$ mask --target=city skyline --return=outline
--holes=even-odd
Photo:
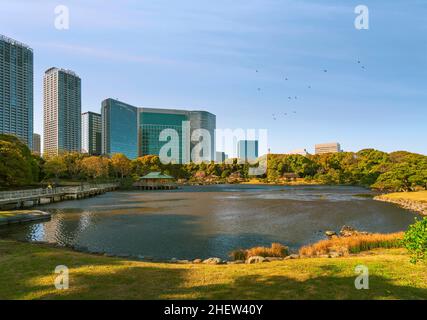
[[[163,107],[201,109],[217,114],[217,128],[266,128],[269,132],[269,145],[272,153],[285,153],[296,148],[307,148],[312,154],[315,144],[324,141],[341,141],[344,150],[353,151],[370,147],[386,151],[406,150],[426,154],[427,133],[424,128],[427,120],[425,82],[422,71],[426,66],[424,55],[425,45],[417,40],[422,33],[421,19],[426,10],[421,4],[410,9],[383,1],[368,5],[371,13],[375,13],[370,30],[356,30],[353,25],[354,5],[328,0],[322,5],[307,1],[265,2],[255,1],[246,8],[240,0],[228,6],[221,1],[215,7],[207,3],[192,9],[193,1],[184,1],[179,11],[173,4],[166,8],[166,2],[134,4],[135,10],[129,11],[115,4],[88,4],[78,1],[64,1],[70,9],[71,26],[69,30],[60,31],[53,28],[55,2],[49,1],[42,5],[24,1],[20,5],[0,1],[6,14],[0,25],[1,33],[26,43],[34,49],[35,68],[34,79],[34,132],[41,133],[41,94],[42,70],[54,65],[76,71],[83,79],[83,111],[100,112],[100,102],[108,96],[117,97],[121,100]],[[89,19],[95,7],[101,13],[109,12],[106,19]],[[121,36],[120,47],[109,45],[110,41]],[[125,16],[130,19],[120,27],[116,22]],[[396,8],[400,8],[399,25],[395,24]],[[187,15],[193,18],[181,26],[181,18]],[[165,50],[171,45],[168,40],[177,45],[173,50]],[[359,69],[358,60],[365,66],[365,70]],[[283,17],[273,14],[275,10],[280,11]],[[25,19],[37,12],[35,19]],[[406,35],[408,28],[415,36]],[[192,15],[195,9],[198,13],[198,17]],[[178,37],[166,37],[170,33]],[[268,15],[271,21],[263,19]],[[129,41],[138,37],[139,41]],[[149,74],[145,79],[141,74]]]

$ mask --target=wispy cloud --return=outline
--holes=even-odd
[[[172,65],[181,65],[186,63],[172,59],[168,59],[156,57],[152,57],[135,54],[131,54],[123,52],[113,51],[109,49],[105,49],[101,48],[84,46],[80,45],[72,44],[49,42],[34,42],[33,45],[36,48],[53,49],[62,52],[62,53],[83,55],[92,57],[100,59],[111,60],[122,62],[139,63],[153,64]]]

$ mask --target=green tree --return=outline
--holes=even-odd
[[[40,169],[40,162],[31,153],[27,146],[14,136],[10,135],[0,134],[0,186],[4,187],[19,186],[24,186],[38,182]]]
[[[47,177],[55,177],[55,180],[57,180],[64,175],[67,171],[67,167],[65,163],[64,158],[61,156],[54,156],[47,159],[44,165],[44,171]]]
[[[415,224],[411,225],[406,232],[404,236],[403,243],[405,247],[411,255],[411,262],[415,264],[418,262],[427,260],[427,217],[425,217],[421,220],[416,220]]]

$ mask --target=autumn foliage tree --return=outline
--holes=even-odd
[[[105,178],[108,177],[109,173],[109,164],[110,162],[108,158],[96,156],[92,156],[88,157],[85,157],[85,158],[81,160],[81,169],[86,177],[93,179]]]

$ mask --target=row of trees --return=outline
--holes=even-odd
[[[203,176],[214,176],[220,178],[225,178],[236,172],[243,177],[247,177],[248,170],[248,166],[243,164],[237,164],[237,160],[230,164],[201,163],[199,164],[191,163],[182,165],[178,164],[162,164],[158,156],[154,155],[147,155],[130,161],[124,154],[115,154],[110,157],[98,156],[90,156],[78,153],[67,153],[47,159],[43,164],[42,168],[45,178],[80,180],[119,179],[131,178],[134,180],[150,172],[159,171],[170,175],[178,179],[191,179],[197,176],[197,173],[203,173]]]
[[[273,181],[279,179],[284,173],[289,172],[297,173],[300,178],[304,178],[308,180],[315,180],[321,183],[328,184],[360,185],[382,190],[399,191],[411,191],[419,189],[427,189],[427,157],[423,155],[402,151],[387,153],[372,149],[365,149],[356,153],[350,152],[316,155],[303,156],[299,155],[270,155],[268,165],[268,179]]]
[[[192,179],[198,176],[202,177],[211,176],[224,179],[235,173],[244,178],[248,175],[248,165],[238,164],[236,160],[231,164],[203,163],[199,164],[191,163],[183,165],[175,164],[162,164],[158,156],[150,155],[131,160],[122,154],[116,154],[110,157],[98,156],[91,156],[75,152],[62,154],[44,159],[31,153],[27,146],[19,141],[16,137],[8,135],[0,135],[0,188],[23,187],[34,185],[44,182],[48,183],[66,180],[77,181],[91,181],[122,180],[132,181],[152,171],[160,171],[173,176],[178,179]]]
[[[229,164],[203,163],[199,164],[191,163],[182,165],[176,164],[162,164],[158,156],[150,155],[131,160],[127,159],[123,154],[116,154],[111,157],[95,156],[90,156],[78,153],[69,153],[45,159],[32,155],[29,149],[15,137],[7,135],[0,135],[0,186],[4,188],[25,186],[37,184],[41,182],[63,179],[77,181],[123,179],[134,180],[152,171],[161,171],[178,179],[195,179],[209,177],[214,177],[219,180],[225,180],[231,175],[236,175],[247,179],[249,167],[247,164],[238,164],[236,160]],[[295,173],[301,178],[327,184],[361,185],[383,190],[398,191],[405,191],[421,189],[427,189],[427,156],[402,151],[387,153],[372,149],[365,149],[356,153],[348,152],[329,154],[304,156],[298,155],[268,155],[268,167],[267,174],[262,177],[267,181],[272,182],[279,181],[285,173]]]

